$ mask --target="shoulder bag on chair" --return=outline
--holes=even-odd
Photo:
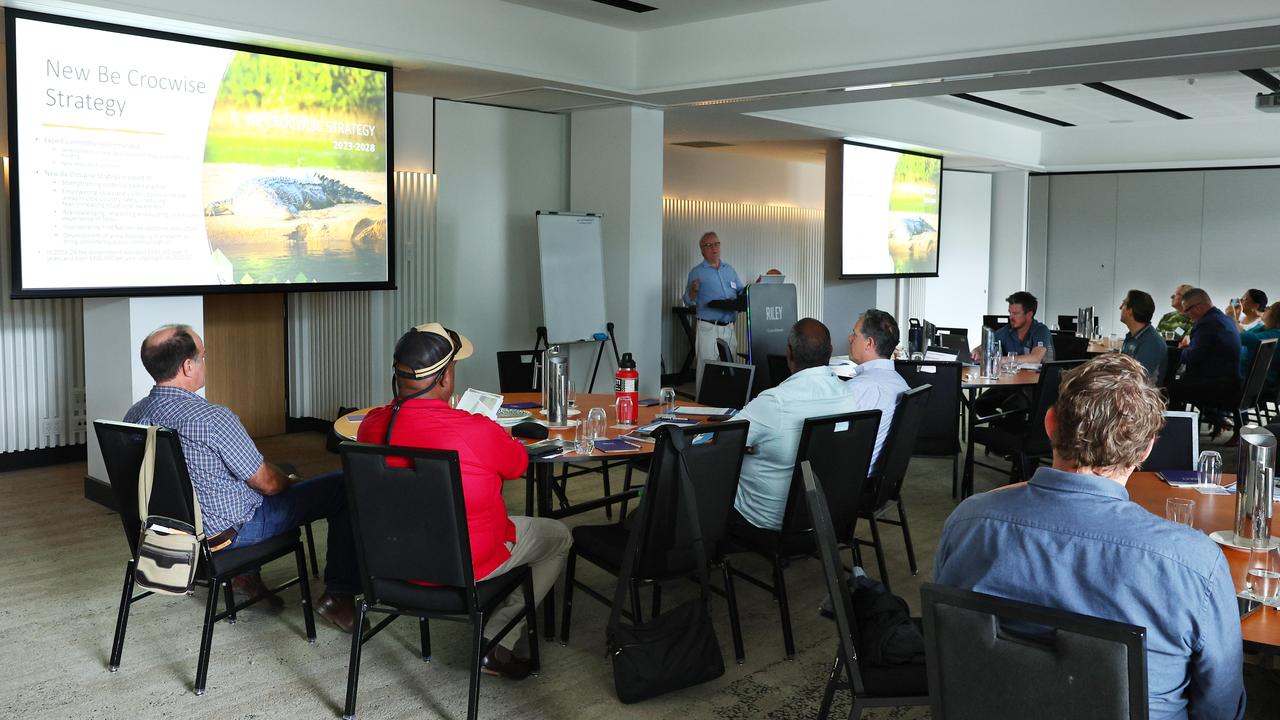
[[[701,589],[700,596],[646,622],[628,626],[621,622],[621,609],[626,601],[635,559],[648,510],[646,503],[642,502],[624,554],[607,629],[608,643],[617,695],[623,703],[633,703],[717,678],[724,674],[724,661],[709,613],[710,593],[706,557],[693,489],[684,455],[685,439],[679,430],[670,433],[671,447],[679,459],[677,471],[691,534]]]
[[[176,519],[149,514],[148,510],[154,475],[156,438],[157,427],[151,425],[147,430],[145,450],[138,483],[138,509],[142,524],[134,573],[136,583],[147,590],[164,594],[181,595],[192,592],[203,534],[199,501],[192,496],[194,526]]]

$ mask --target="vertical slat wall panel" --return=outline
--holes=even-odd
[[[12,452],[85,443],[86,433],[75,425],[77,413],[83,413],[82,390],[84,381],[82,317],[81,300],[75,299],[10,300],[11,284],[8,191],[0,201],[0,452]],[[58,419],[52,432],[45,433],[44,419]],[[4,178],[7,186],[7,162]]]
[[[397,290],[298,294],[289,297],[290,416],[331,419],[339,406],[366,406],[388,401],[390,390],[391,343],[410,325],[428,321],[434,310],[434,283],[431,275],[435,250],[434,222],[436,190],[436,176],[423,173],[397,172],[395,178],[396,226],[395,230]]]
[[[689,270],[702,260],[697,241],[705,231],[716,231],[722,243],[723,259],[735,268],[742,280],[749,283],[773,267],[781,270],[796,287],[799,317],[822,318],[823,248],[823,210],[814,209],[663,198],[663,357],[668,373],[677,370],[688,346],[669,308],[680,304]],[[747,348],[745,323],[737,323],[738,349],[745,352]],[[837,338],[848,329],[832,329]]]

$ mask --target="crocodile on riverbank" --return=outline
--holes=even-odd
[[[326,208],[345,203],[380,205],[379,201],[341,182],[319,174],[315,174],[302,178],[275,176],[253,178],[241,184],[230,197],[209,203],[204,210],[205,216],[235,215],[289,219],[295,219],[301,211]]]

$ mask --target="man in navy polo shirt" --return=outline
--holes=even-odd
[[[1183,294],[1183,311],[1194,323],[1189,339],[1185,340],[1180,359],[1183,368],[1177,379],[1170,385],[1170,406],[1175,408],[1189,404],[1202,408],[1227,408],[1239,390],[1241,379],[1240,369],[1241,341],[1235,322],[1214,305],[1207,292],[1199,288],[1192,288]]]

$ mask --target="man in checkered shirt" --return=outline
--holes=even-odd
[[[315,605],[318,613],[348,633],[354,624],[354,595],[359,589],[358,571],[342,473],[331,473],[300,482],[265,461],[236,415],[224,406],[212,404],[196,393],[206,380],[206,355],[203,340],[187,325],[166,325],[152,332],[142,343],[141,361],[156,383],[149,395],[135,404],[124,417],[126,422],[164,426],[178,432],[196,496],[200,504],[206,538],[224,533],[232,539],[227,547],[248,547],[294,529],[305,523],[327,517],[329,524],[325,577],[326,591]],[[257,574],[236,578],[237,590],[254,596],[264,590]]]

